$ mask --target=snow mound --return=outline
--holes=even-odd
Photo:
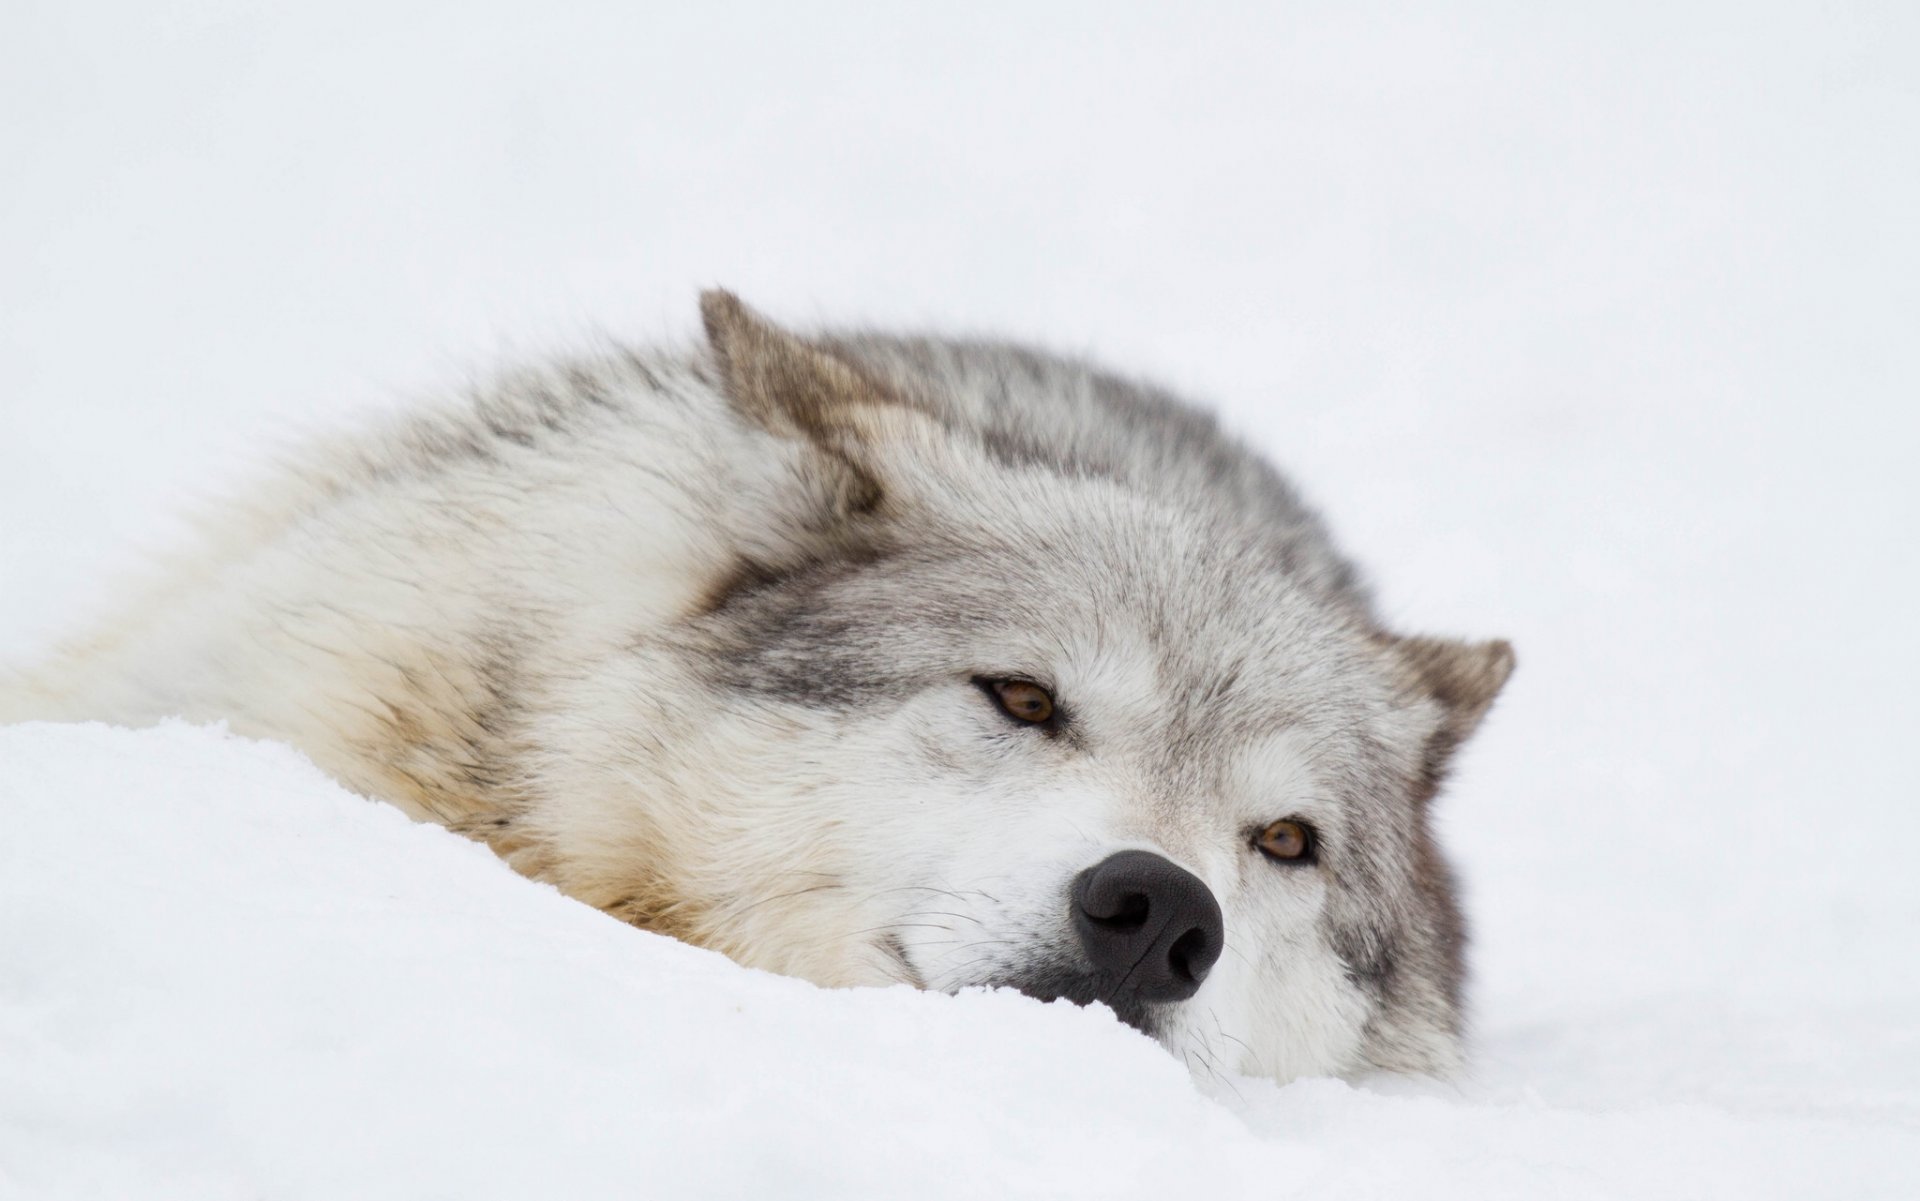
[[[1898,1150],[1899,1129],[1690,1104],[1605,1110],[1490,1100],[1486,1089],[1407,1082],[1217,1082],[1210,1100],[1174,1060],[1105,1013],[985,991],[950,997],[898,989],[827,992],[627,927],[509,871],[484,849],[342,790],[291,749],[179,723],[141,731],[39,724],[0,728],[0,965],[0,1196],[331,1198],[866,1197],[1894,1196],[1920,1179]]]
[[[44,1196],[325,1197],[1051,1196],[1086,1189],[1113,1196],[1244,1185],[1261,1146],[1238,1122],[1189,1088],[1183,1068],[1105,1013],[986,993],[947,998],[900,989],[829,993],[630,928],[510,872],[485,849],[343,791],[290,749],[178,724],[134,733],[100,726],[27,725],[0,730],[0,795],[11,833],[0,853],[0,1059],[9,1066],[0,1089],[0,1184]]]

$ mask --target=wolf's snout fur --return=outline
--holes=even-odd
[[[1286,1077],[1376,1068],[1442,1071],[1458,1059],[1465,927],[1430,817],[1452,758],[1489,709],[1514,664],[1509,646],[1389,631],[1320,519],[1271,466],[1170,394],[1078,361],[1003,343],[783,329],[724,292],[710,292],[697,345],[646,351],[620,348],[509,373],[465,399],[322,445],[213,523],[204,542],[111,621],[0,692],[0,717],[227,720],[236,732],[291,742],[352,788],[489,845],[511,866],[627,922],[825,985],[1001,986],[1110,1007],[1196,1067]]]
[[[1171,1002],[1187,1000],[1197,992],[1223,950],[1223,917],[1215,897],[1199,879],[1158,854],[1131,849],[1113,855],[1076,876],[1072,892],[1071,923],[1092,969],[1099,999],[1124,1005],[1134,1002]]]

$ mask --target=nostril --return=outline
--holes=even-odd
[[[1218,956],[1211,953],[1211,940],[1205,930],[1197,927],[1189,930],[1175,941],[1168,950],[1169,964],[1176,979],[1198,986],[1205,980]]]

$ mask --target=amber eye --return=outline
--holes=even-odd
[[[1254,841],[1258,849],[1272,859],[1293,862],[1311,860],[1315,847],[1313,830],[1304,823],[1292,820],[1280,820],[1272,823],[1260,832]]]
[[[1003,712],[1017,721],[1034,724],[1045,724],[1054,716],[1055,706],[1052,698],[1046,690],[1031,682],[1019,680],[984,680],[980,683],[993,697]]]

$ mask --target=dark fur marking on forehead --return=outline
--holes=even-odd
[[[709,676],[722,687],[791,703],[833,709],[851,708],[876,695],[901,690],[887,664],[858,651],[867,644],[861,618],[839,611],[826,594],[849,576],[871,569],[889,556],[882,548],[864,546],[784,570],[744,559],[710,592],[707,604],[689,620],[693,627],[707,634]]]

